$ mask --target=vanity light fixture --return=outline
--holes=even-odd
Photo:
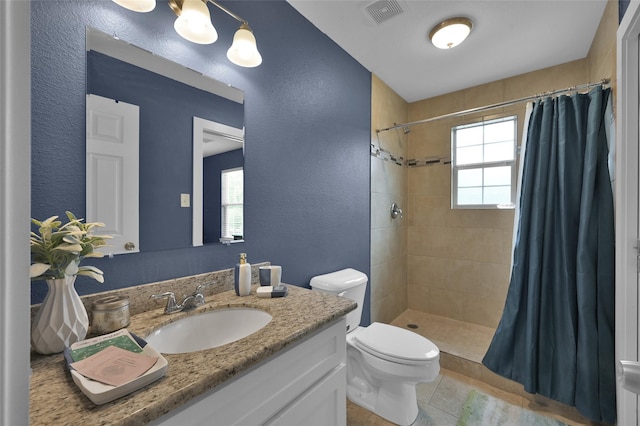
[[[204,44],[209,44],[214,42],[217,38],[217,33],[211,22],[210,16],[207,3],[211,3],[239,22],[242,23],[234,36],[232,45],[227,52],[227,56],[230,61],[238,66],[247,67],[256,67],[262,63],[262,58],[257,48],[256,40],[249,26],[247,21],[220,4],[212,0],[169,0],[169,5],[174,12],[178,17],[174,26],[179,34],[186,39],[193,42]],[[195,24],[194,28],[187,31],[179,31],[178,27],[183,25],[177,23],[184,17],[188,19],[186,22],[189,28],[191,28],[191,21]],[[203,38],[198,37],[199,32],[205,33],[204,39],[209,40],[202,42]],[[215,37],[211,36],[215,33]]]
[[[430,32],[429,37],[434,46],[441,49],[449,49],[458,45],[464,41],[470,33],[473,27],[473,23],[469,18],[463,17],[455,17],[443,21],[436,25]]]
[[[244,67],[256,67],[262,63],[262,58],[257,48],[255,36],[249,26],[248,22],[214,0],[168,0],[169,6],[177,16],[174,26],[177,33],[188,41],[200,44],[210,44],[216,41],[218,37],[217,32],[211,21],[211,17],[207,4],[211,3],[242,24],[235,33],[231,47],[227,50],[227,57],[234,64]],[[150,2],[146,0],[112,0],[118,4],[128,9],[140,12],[146,12],[154,9],[142,10],[140,4]],[[155,0],[151,2],[155,7]]]

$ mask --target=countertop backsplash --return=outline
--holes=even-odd
[[[158,294],[170,291],[174,292],[179,303],[185,295],[192,294],[198,285],[214,282],[215,284],[204,288],[202,292],[205,298],[234,288],[234,268],[210,272],[151,283],[104,292],[81,296],[84,305],[91,319],[91,308],[94,300],[111,295],[128,297],[130,301],[129,309],[132,316],[154,309],[162,307],[166,304],[166,299],[151,299],[151,294]],[[259,283],[259,266],[271,265],[269,261],[251,265],[251,282],[253,286]],[[31,320],[32,322],[41,304],[31,305]]]

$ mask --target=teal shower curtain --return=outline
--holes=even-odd
[[[614,336],[614,224],[613,197],[608,165],[605,111],[610,90],[598,87],[585,94],[547,98],[535,103],[529,122],[526,151],[522,173],[519,222],[514,250],[511,279],[503,315],[482,364],[498,374],[523,384],[526,392],[537,393],[575,407],[585,416],[596,422],[616,423]]]

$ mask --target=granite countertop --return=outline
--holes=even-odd
[[[163,378],[137,391],[104,405],[94,405],[75,385],[67,368],[62,354],[48,355],[31,354],[32,375],[30,381],[30,425],[76,424],[105,425],[109,424],[138,425],[158,418],[191,399],[219,385],[236,374],[248,369],[345,315],[356,307],[356,303],[350,300],[294,286],[289,286],[289,295],[283,298],[258,298],[255,294],[257,286],[253,285],[250,296],[238,297],[232,290],[207,297],[207,304],[191,312],[166,315],[162,309],[155,309],[132,316],[130,324],[127,329],[143,338],[159,327],[183,317],[219,308],[234,307],[253,307],[269,312],[273,317],[272,321],[259,331],[241,340],[216,348],[185,354],[162,354],[168,361],[168,370]]]

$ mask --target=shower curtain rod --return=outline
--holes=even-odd
[[[602,85],[608,84],[610,80],[608,79],[603,79],[596,83],[589,83],[563,89],[556,90],[535,95],[489,105],[446,114],[434,117],[411,122],[402,124],[394,124],[393,126],[376,130],[377,133],[400,128],[404,128],[408,132],[407,128],[415,125],[427,123],[442,119],[455,117],[472,113],[508,106],[519,103],[526,102],[538,99],[542,97],[558,95],[570,92],[583,90]]]

